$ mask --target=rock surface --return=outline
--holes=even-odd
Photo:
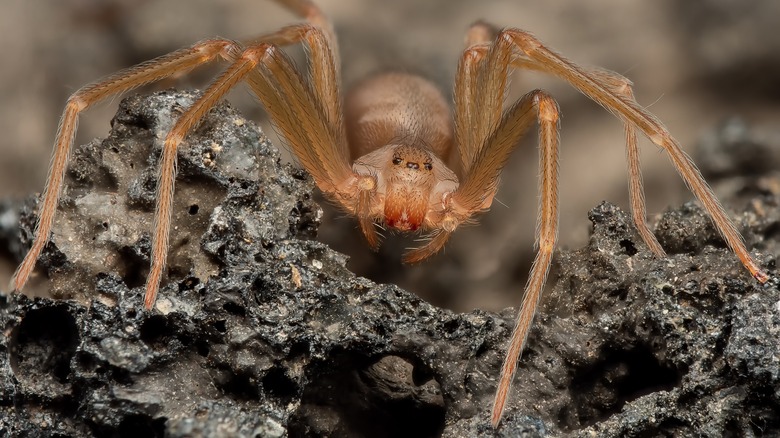
[[[74,153],[54,235],[38,265],[55,299],[7,295],[0,300],[0,318],[5,334],[0,340],[0,434],[11,436],[511,436],[768,436],[780,434],[780,295],[776,278],[763,286],[754,281],[720,240],[701,209],[692,203],[664,213],[655,230],[670,257],[656,260],[640,240],[627,214],[606,202],[591,210],[592,235],[586,248],[556,252],[556,272],[532,329],[503,423],[495,433],[489,425],[489,408],[515,311],[456,313],[434,307],[395,286],[375,284],[348,272],[346,258],[314,240],[322,210],[310,199],[314,184],[304,172],[279,164],[278,154],[254,125],[224,104],[212,111],[181,148],[169,269],[155,310],[142,311],[142,287],[147,268],[154,198],[155,166],[162,138],[178,112],[192,101],[194,94],[165,92],[148,97],[130,97],[121,104],[109,137],[78,148]],[[746,186],[734,204],[736,222],[761,263],[775,276],[780,197],[766,181]],[[19,254],[29,243],[38,204],[31,198],[20,210],[21,245],[14,220],[0,220],[0,241],[4,251]],[[16,217],[18,205],[0,204],[0,218]]]

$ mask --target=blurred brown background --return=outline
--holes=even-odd
[[[424,73],[450,94],[454,72],[465,29],[477,18],[530,30],[549,45],[575,61],[617,71],[633,80],[638,101],[655,113],[690,152],[699,138],[729,115],[739,115],[774,136],[780,111],[780,39],[780,3],[756,0],[653,1],[501,1],[431,0],[427,1],[325,0],[318,2],[335,23],[342,49],[344,81],[346,85],[373,71],[390,68]],[[0,30],[4,59],[0,75],[0,198],[21,197],[42,190],[57,122],[67,96],[81,86],[107,74],[211,36],[244,39],[294,21],[295,17],[264,0],[4,0],[0,8]],[[504,174],[502,188],[491,212],[480,217],[481,226],[464,228],[452,239],[445,252],[421,266],[402,267],[397,260],[410,241],[394,239],[376,256],[367,252],[353,223],[330,212],[320,238],[352,256],[351,269],[378,281],[398,283],[436,303],[464,311],[476,307],[496,309],[517,303],[532,259],[537,196],[535,139],[533,135],[518,148]],[[534,74],[519,74],[513,78],[513,97],[540,86],[554,93],[563,111],[561,167],[561,246],[581,246],[587,239],[587,211],[604,199],[627,208],[627,188],[622,128],[618,121],[566,85]],[[661,150],[650,144],[643,143],[643,168],[651,215],[691,198]],[[77,143],[106,135],[118,98],[87,112],[82,118]],[[264,121],[262,110],[240,88],[229,99],[250,117]],[[210,76],[197,73],[161,86],[203,87]],[[0,282],[10,278],[12,262],[0,261]]]

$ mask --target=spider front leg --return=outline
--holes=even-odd
[[[504,409],[519,356],[522,350],[548,274],[557,240],[558,228],[558,189],[559,109],[554,99],[544,91],[536,90],[525,95],[502,114],[503,101],[512,54],[494,44],[486,47],[480,36],[489,32],[475,32],[477,38],[470,38],[469,43],[460,60],[455,85],[455,135],[464,171],[463,179],[456,190],[445,196],[443,212],[437,220],[440,230],[428,244],[407,254],[408,258],[426,257],[441,248],[455,228],[474,214],[489,208],[497,189],[500,173],[520,139],[535,122],[539,124],[540,198],[537,232],[537,254],[525,290],[524,296],[502,369],[491,417],[492,424],[497,427]],[[484,25],[479,23],[472,27],[481,27],[484,31]]]
[[[321,190],[351,206],[357,194],[343,191],[358,179],[349,166],[342,126],[330,120],[331,112],[340,110],[339,102],[321,103],[337,85],[334,63],[325,34],[317,28],[307,24],[290,27],[260,39],[258,43],[245,49],[232,65],[204,91],[203,95],[180,117],[165,139],[160,166],[151,269],[146,283],[145,306],[150,309],[155,302],[167,255],[170,218],[175,177],[176,150],[185,136],[202,117],[209,110],[240,82],[245,81],[264,105],[274,123]],[[321,87],[316,89],[311,88],[293,67],[291,62],[278,47],[267,42],[279,39],[284,43],[291,34],[295,41],[306,41],[310,50],[311,71],[321,76],[313,81]]]
[[[496,428],[504,409],[513,377],[547,278],[552,260],[552,256],[557,244],[558,220],[559,109],[554,99],[543,91],[537,90],[526,95],[512,108],[507,113],[493,138],[485,146],[484,152],[502,154],[500,148],[510,149],[509,141],[517,142],[530,121],[539,120],[539,146],[540,202],[537,223],[537,254],[532,267],[502,368],[490,420]],[[475,171],[490,172],[495,171],[490,167],[481,168],[476,167]],[[500,136],[505,136],[506,140],[501,143]],[[453,195],[457,200],[457,192]],[[505,135],[502,131],[508,131]]]
[[[505,165],[511,152],[530,126],[537,120],[539,125],[539,144],[540,202],[537,223],[537,254],[531,270],[513,332],[502,368],[491,416],[492,426],[497,427],[504,409],[513,377],[547,278],[557,240],[558,230],[558,192],[559,110],[555,100],[544,91],[536,90],[527,94],[505,113],[497,127],[483,145],[463,183],[452,195],[453,204],[472,211],[484,210],[485,193],[493,194],[501,170]]]
[[[408,251],[403,257],[403,263],[417,263],[433,255],[442,249],[456,228],[477,212],[488,209],[491,204],[497,188],[498,175],[476,174],[470,172],[477,160],[478,155],[501,118],[507,66],[493,70],[485,67],[487,54],[497,31],[494,27],[479,20],[471,26],[466,34],[465,48],[459,60],[454,89],[454,118],[455,136],[460,168],[463,176],[470,175],[472,191],[466,195],[461,189],[459,197],[461,203],[466,197],[472,201],[462,204],[455,201],[451,193],[443,201],[443,211],[433,222],[437,224],[437,228],[425,245]],[[488,179],[474,182],[476,177]],[[503,164],[493,167],[499,171]],[[494,81],[489,80],[490,72]]]

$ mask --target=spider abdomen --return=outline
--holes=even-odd
[[[390,72],[374,75],[360,82],[347,93],[344,104],[344,110],[346,129],[352,159],[354,160],[389,144],[406,144],[415,145],[428,150],[447,163],[453,146],[453,127],[449,105],[437,87],[425,78],[407,73]]]

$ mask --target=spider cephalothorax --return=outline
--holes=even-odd
[[[634,100],[631,81],[611,71],[579,66],[552,51],[529,33],[513,28],[500,30],[479,21],[469,29],[457,69],[452,110],[435,86],[420,76],[403,73],[385,73],[366,78],[341,98],[338,45],[331,24],[310,0],[276,0],[306,20],[242,44],[226,39],[210,39],[116,73],[75,92],[67,102],[56,139],[53,161],[41,207],[38,228],[31,248],[15,274],[11,288],[18,291],[25,285],[50,234],[79,114],[98,102],[144,84],[175,75],[220,58],[230,64],[193,105],[185,110],[165,139],[160,166],[151,267],[146,286],[145,306],[150,310],[155,302],[168,252],[177,147],[202,116],[240,82],[245,82],[261,102],[302,166],[312,175],[319,189],[350,214],[355,215],[370,246],[379,246],[376,222],[403,231],[430,231],[428,242],[404,255],[407,262],[421,261],[439,251],[458,226],[491,206],[500,174],[512,150],[529,128],[538,123],[540,154],[540,199],[537,253],[502,370],[491,418],[495,426],[500,421],[516,365],[542,292],[558,237],[557,186],[559,109],[553,97],[541,90],[533,90],[505,109],[504,100],[508,76],[513,69],[531,69],[563,79],[623,121],[627,140],[632,213],[637,229],[650,250],[661,258],[666,254],[646,224],[637,145],[637,130],[665,151],[688,186],[713,219],[714,224],[745,267],[761,283],[769,279],[751,257],[735,227],[692,162],[663,124]],[[298,43],[306,45],[309,57],[308,78],[296,69],[280,47]]]
[[[415,231],[422,228],[428,230],[436,228],[435,212],[443,210],[444,199],[458,188],[457,176],[446,166],[444,162],[424,147],[401,145],[387,145],[358,159],[353,165],[355,173],[366,176],[374,176],[376,183],[376,189],[370,203],[373,207],[370,216],[375,220],[400,231]]]

